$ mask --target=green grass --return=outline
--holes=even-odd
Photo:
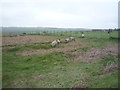
[[[79,51],[84,52],[86,52],[91,48],[87,47],[84,47],[80,48],[76,48],[70,51],[73,52],[79,50]]]
[[[20,51],[27,50],[34,50],[43,49],[47,49],[45,50],[52,48],[50,44],[51,43],[32,43],[34,44],[30,44],[16,45],[8,45],[3,47],[3,51],[8,52]]]
[[[115,54],[114,56],[112,55],[110,56],[106,56],[101,59],[100,63],[104,66],[108,66],[112,64],[117,64],[118,62],[118,55],[116,56]]]
[[[6,54],[3,58],[3,60],[6,60],[2,62],[4,63],[3,66],[4,67],[6,68],[3,68],[3,82],[7,83],[4,85],[3,83],[3,87],[12,86],[10,85],[14,83],[12,81],[16,80],[14,81],[18,82],[17,81],[16,79],[20,78],[20,75],[24,74],[26,75],[27,73],[28,78],[30,78],[32,73],[33,77],[35,73],[38,74],[47,73],[51,72],[54,67],[60,67],[59,70],[62,71],[60,70],[64,71],[63,68],[64,64],[65,66],[69,63],[63,59],[70,57],[72,57],[68,54],[65,54],[61,52],[56,53],[46,54],[41,55],[25,56],[19,56],[14,54],[16,53],[10,53]],[[64,57],[64,58],[61,57],[65,56]],[[11,77],[14,76],[16,77]],[[11,69],[12,67],[12,71]],[[11,57],[12,56],[14,57]]]
[[[118,86],[118,72],[116,71],[114,72],[113,72],[109,74],[102,76],[104,77],[96,78],[98,79],[94,81],[94,83],[89,87],[94,88],[102,88],[100,87],[105,88],[117,88]]]
[[[103,73],[104,68],[112,64],[117,64],[116,60],[118,59],[117,55],[110,56],[106,56],[99,59],[92,63],[78,62],[73,62],[70,60],[75,58],[75,55],[65,54],[67,53],[61,52],[57,52],[45,54],[29,55],[28,56],[16,55],[16,52],[26,50],[49,49],[52,47],[47,43],[37,43],[35,44],[31,44],[15,45],[9,46],[11,45],[5,46],[3,48],[2,58],[3,68],[3,83],[3,88],[15,88],[13,87],[24,88],[68,88],[81,85],[84,84],[89,88],[117,88],[118,86],[118,72],[116,71],[111,72],[107,74]],[[72,50],[73,51],[79,50],[83,52],[87,52],[89,49],[94,48],[102,48],[107,46],[108,45],[118,44],[117,39],[109,39],[107,33],[95,32],[85,32],[85,38],[80,38],[80,33],[76,33],[72,34],[76,39],[77,40],[81,42],[86,43],[87,44],[83,47]],[[61,36],[59,33],[58,37],[66,37],[72,35],[68,33],[67,35],[63,35]],[[111,36],[117,38],[117,32],[113,32]]]

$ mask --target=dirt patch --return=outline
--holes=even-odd
[[[103,71],[103,74],[106,74],[112,72],[116,70],[118,70],[118,65],[109,65],[111,66],[107,66]]]
[[[118,54],[118,45],[112,45],[110,46],[106,47],[108,48],[93,48],[91,49],[87,52],[75,59],[73,60],[76,61],[80,61],[91,62],[93,60],[98,59],[102,57],[110,55],[114,55]]]
[[[81,88],[87,88],[87,86],[85,84],[81,84],[81,85],[70,88],[69,90],[79,90]]]
[[[75,51],[69,51],[66,53],[73,55],[77,55],[81,53],[82,52],[77,50]]]
[[[11,36],[4,37],[3,35],[2,39],[2,43],[3,45],[7,45],[20,44],[34,43],[48,42],[50,42],[56,39],[57,39],[57,37],[47,36],[19,36],[9,37]]]
[[[24,51],[15,53],[18,55],[26,55],[39,54],[45,54],[55,52],[64,52],[70,54],[76,54],[80,52],[76,51],[78,52],[74,51],[76,52],[71,52],[71,50],[81,47],[85,46],[85,44],[78,41],[74,41],[76,42],[72,42],[65,44],[64,43],[61,47],[57,48],[54,48],[46,50],[42,49],[36,50]]]

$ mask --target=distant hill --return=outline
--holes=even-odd
[[[2,34],[19,34],[26,33],[35,32],[36,33],[42,31],[49,31],[47,32],[53,31],[57,32],[64,31],[87,31],[92,29],[78,28],[61,28],[47,27],[2,27]]]

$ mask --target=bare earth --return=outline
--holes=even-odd
[[[106,74],[116,70],[118,70],[118,68],[119,68],[117,64],[112,64],[114,65],[107,66],[103,71],[104,74]]]
[[[55,52],[64,52],[72,55],[76,55],[78,56],[73,59],[74,62],[83,61],[89,63],[90,63],[95,60],[99,59],[105,56],[114,55],[118,55],[118,45],[110,45],[105,48],[93,48],[88,51],[84,53],[82,51],[78,50],[74,50],[76,51],[73,50],[77,48],[82,48],[87,46],[87,44],[76,40],[74,43],[74,41],[69,43],[62,43],[61,42],[60,47],[57,47],[46,50],[44,49],[34,50],[24,51],[16,52],[17,55],[26,55],[41,54],[45,54]],[[54,37],[48,36],[18,36],[16,37],[2,37],[3,45],[21,44],[32,43],[48,42],[51,42],[52,40],[59,39]],[[104,75],[105,74],[118,69],[118,65],[110,65],[112,66],[107,66],[103,71]],[[81,84],[81,85],[74,87],[70,88],[70,90],[76,90],[78,88],[86,88],[86,85],[85,84]],[[62,40],[64,40],[63,38]],[[72,49],[73,51],[71,51]]]
[[[13,36],[15,37],[5,36],[7,37],[2,37],[2,43],[3,45],[7,45],[20,44],[34,43],[48,42],[52,41],[58,38],[54,37],[48,36]]]
[[[118,45],[110,45],[105,48],[93,48],[86,52],[87,53],[82,53],[82,55],[80,50],[72,51],[71,53],[71,50],[75,50],[74,49],[83,47],[87,44],[83,43],[79,42],[80,41],[74,41],[76,42],[72,42],[65,44],[62,46],[58,48],[54,48],[46,50],[42,49],[36,50],[24,51],[18,52],[15,54],[20,55],[25,55],[40,54],[44,54],[54,52],[63,52],[74,55],[78,55],[79,56],[72,61],[76,61],[74,62],[79,61],[92,62],[92,60],[95,60],[101,58],[105,56],[112,55],[117,55],[118,53]]]
[[[105,48],[93,48],[87,52],[83,55],[82,55],[77,58],[73,60],[75,61],[80,61],[91,62],[93,60],[101,58],[105,56],[113,55],[117,55],[118,53],[118,45],[112,45],[110,46],[109,46]]]
[[[15,54],[20,55],[26,55],[39,54],[44,54],[54,52],[65,52],[70,54],[74,54],[77,52],[71,52],[71,50],[81,47],[85,46],[85,44],[77,41],[73,42],[75,41],[65,44],[64,42],[64,45],[58,48],[54,48],[46,50],[42,49],[36,50],[26,51],[18,52]]]
[[[91,62],[93,60],[101,58],[101,57],[111,55],[118,54],[118,45],[111,45],[101,49],[102,48],[93,48],[85,53],[82,53],[82,55],[80,50],[76,50],[74,51],[74,49],[79,48],[81,48],[87,46],[87,44],[76,40],[75,42],[73,41],[69,43],[65,44],[66,43],[62,43],[61,42],[60,47],[57,47],[46,50],[44,49],[34,50],[24,51],[18,52],[15,54],[20,55],[25,55],[40,54],[44,54],[54,52],[63,52],[73,55],[77,55],[79,56],[72,61],[80,61]],[[12,37],[6,36],[8,37],[2,37],[2,44],[5,45],[20,44],[35,43],[47,42],[51,42],[51,41],[59,38],[48,36],[16,36]],[[65,38],[60,39],[63,41],[64,39]],[[71,51],[72,49],[73,51]]]

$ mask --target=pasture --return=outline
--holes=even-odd
[[[34,35],[12,36],[14,37],[7,36],[3,36],[2,39],[2,87],[5,88],[78,88],[118,88],[118,32],[116,31],[112,32],[111,36],[113,37],[111,38],[110,39],[107,32],[102,32],[98,31],[96,32],[84,32],[85,36],[85,38],[81,38],[81,33],[79,32],[65,33],[48,34],[40,35]],[[51,47],[50,44],[54,39],[60,39],[61,43],[55,47]],[[68,43],[64,43],[64,39],[71,36],[76,38],[76,40]]]

